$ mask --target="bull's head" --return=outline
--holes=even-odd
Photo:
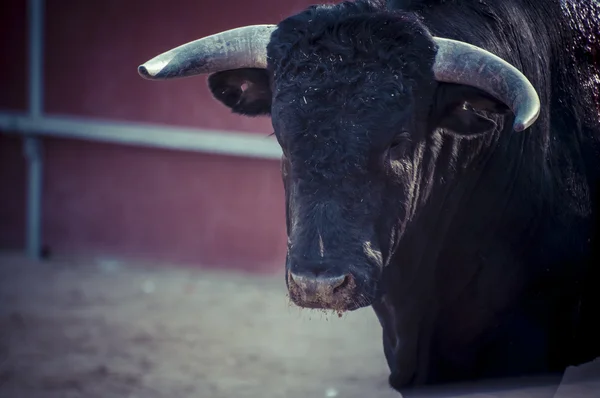
[[[499,113],[511,109],[514,117],[513,130],[522,131],[535,121],[539,113],[539,99],[530,82],[514,67],[488,51],[463,42],[431,36],[426,27],[411,14],[379,10],[365,2],[314,7],[274,25],[247,26],[223,32],[188,43],[159,55],[139,67],[141,76],[155,80],[209,74],[209,86],[214,96],[237,113],[248,115],[271,115],[275,135],[283,150],[282,165],[287,211],[288,251],[286,266],[286,279],[292,300],[299,306],[350,310],[369,305],[376,295],[381,272],[397,254],[398,243],[431,191],[431,173],[434,168],[440,130],[464,136],[494,131],[496,124],[476,109]]]

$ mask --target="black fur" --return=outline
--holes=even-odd
[[[209,77],[214,96],[238,113],[249,115],[271,114],[276,137],[283,149],[282,169],[286,200],[289,246],[287,267],[319,273],[351,272],[358,284],[357,293],[348,310],[372,304],[383,326],[384,351],[391,370],[390,385],[400,390],[413,386],[536,374],[562,373],[566,366],[586,362],[600,355],[599,269],[594,244],[600,244],[597,225],[600,175],[600,43],[600,6],[597,0],[433,0],[391,1],[386,4],[362,1],[312,7],[279,23],[268,47],[269,69],[220,72]],[[431,69],[436,49],[432,36],[458,39],[492,51],[522,71],[537,89],[543,106],[538,121],[523,133],[512,132],[513,116],[504,105],[473,88],[435,82]],[[245,80],[252,83],[243,93],[239,88]]]

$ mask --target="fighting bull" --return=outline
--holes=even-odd
[[[207,74],[212,96],[236,113],[249,116],[270,115],[276,139],[281,146],[288,240],[285,276],[291,300],[299,306],[346,311],[372,305],[383,328],[384,352],[391,371],[390,384],[398,390],[419,386],[489,378],[560,373],[569,365],[582,363],[600,355],[600,329],[595,320],[599,313],[597,286],[600,281],[596,259],[600,134],[599,99],[600,67],[600,4],[595,0],[483,0],[461,1],[427,0],[377,2],[361,1],[313,6],[274,25],[244,26],[202,38],[162,53],[139,67],[141,76],[157,80]]]

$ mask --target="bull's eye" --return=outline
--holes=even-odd
[[[394,139],[390,145],[390,150],[393,150],[399,146],[402,145],[403,141],[399,139]]]
[[[405,144],[410,141],[410,135],[408,132],[404,131],[394,136],[394,138],[390,144],[390,148],[392,148]]]
[[[407,145],[410,141],[410,134],[407,132],[403,132],[398,134],[397,134],[391,142],[389,148],[388,153],[391,158],[396,158],[400,156],[404,151]]]

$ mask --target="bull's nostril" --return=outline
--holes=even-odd
[[[289,280],[292,284],[296,285],[301,289],[305,291],[312,291],[326,293],[326,292],[331,293],[343,288],[349,283],[350,276],[346,275],[329,277],[313,275],[301,275],[290,272],[289,275]]]

